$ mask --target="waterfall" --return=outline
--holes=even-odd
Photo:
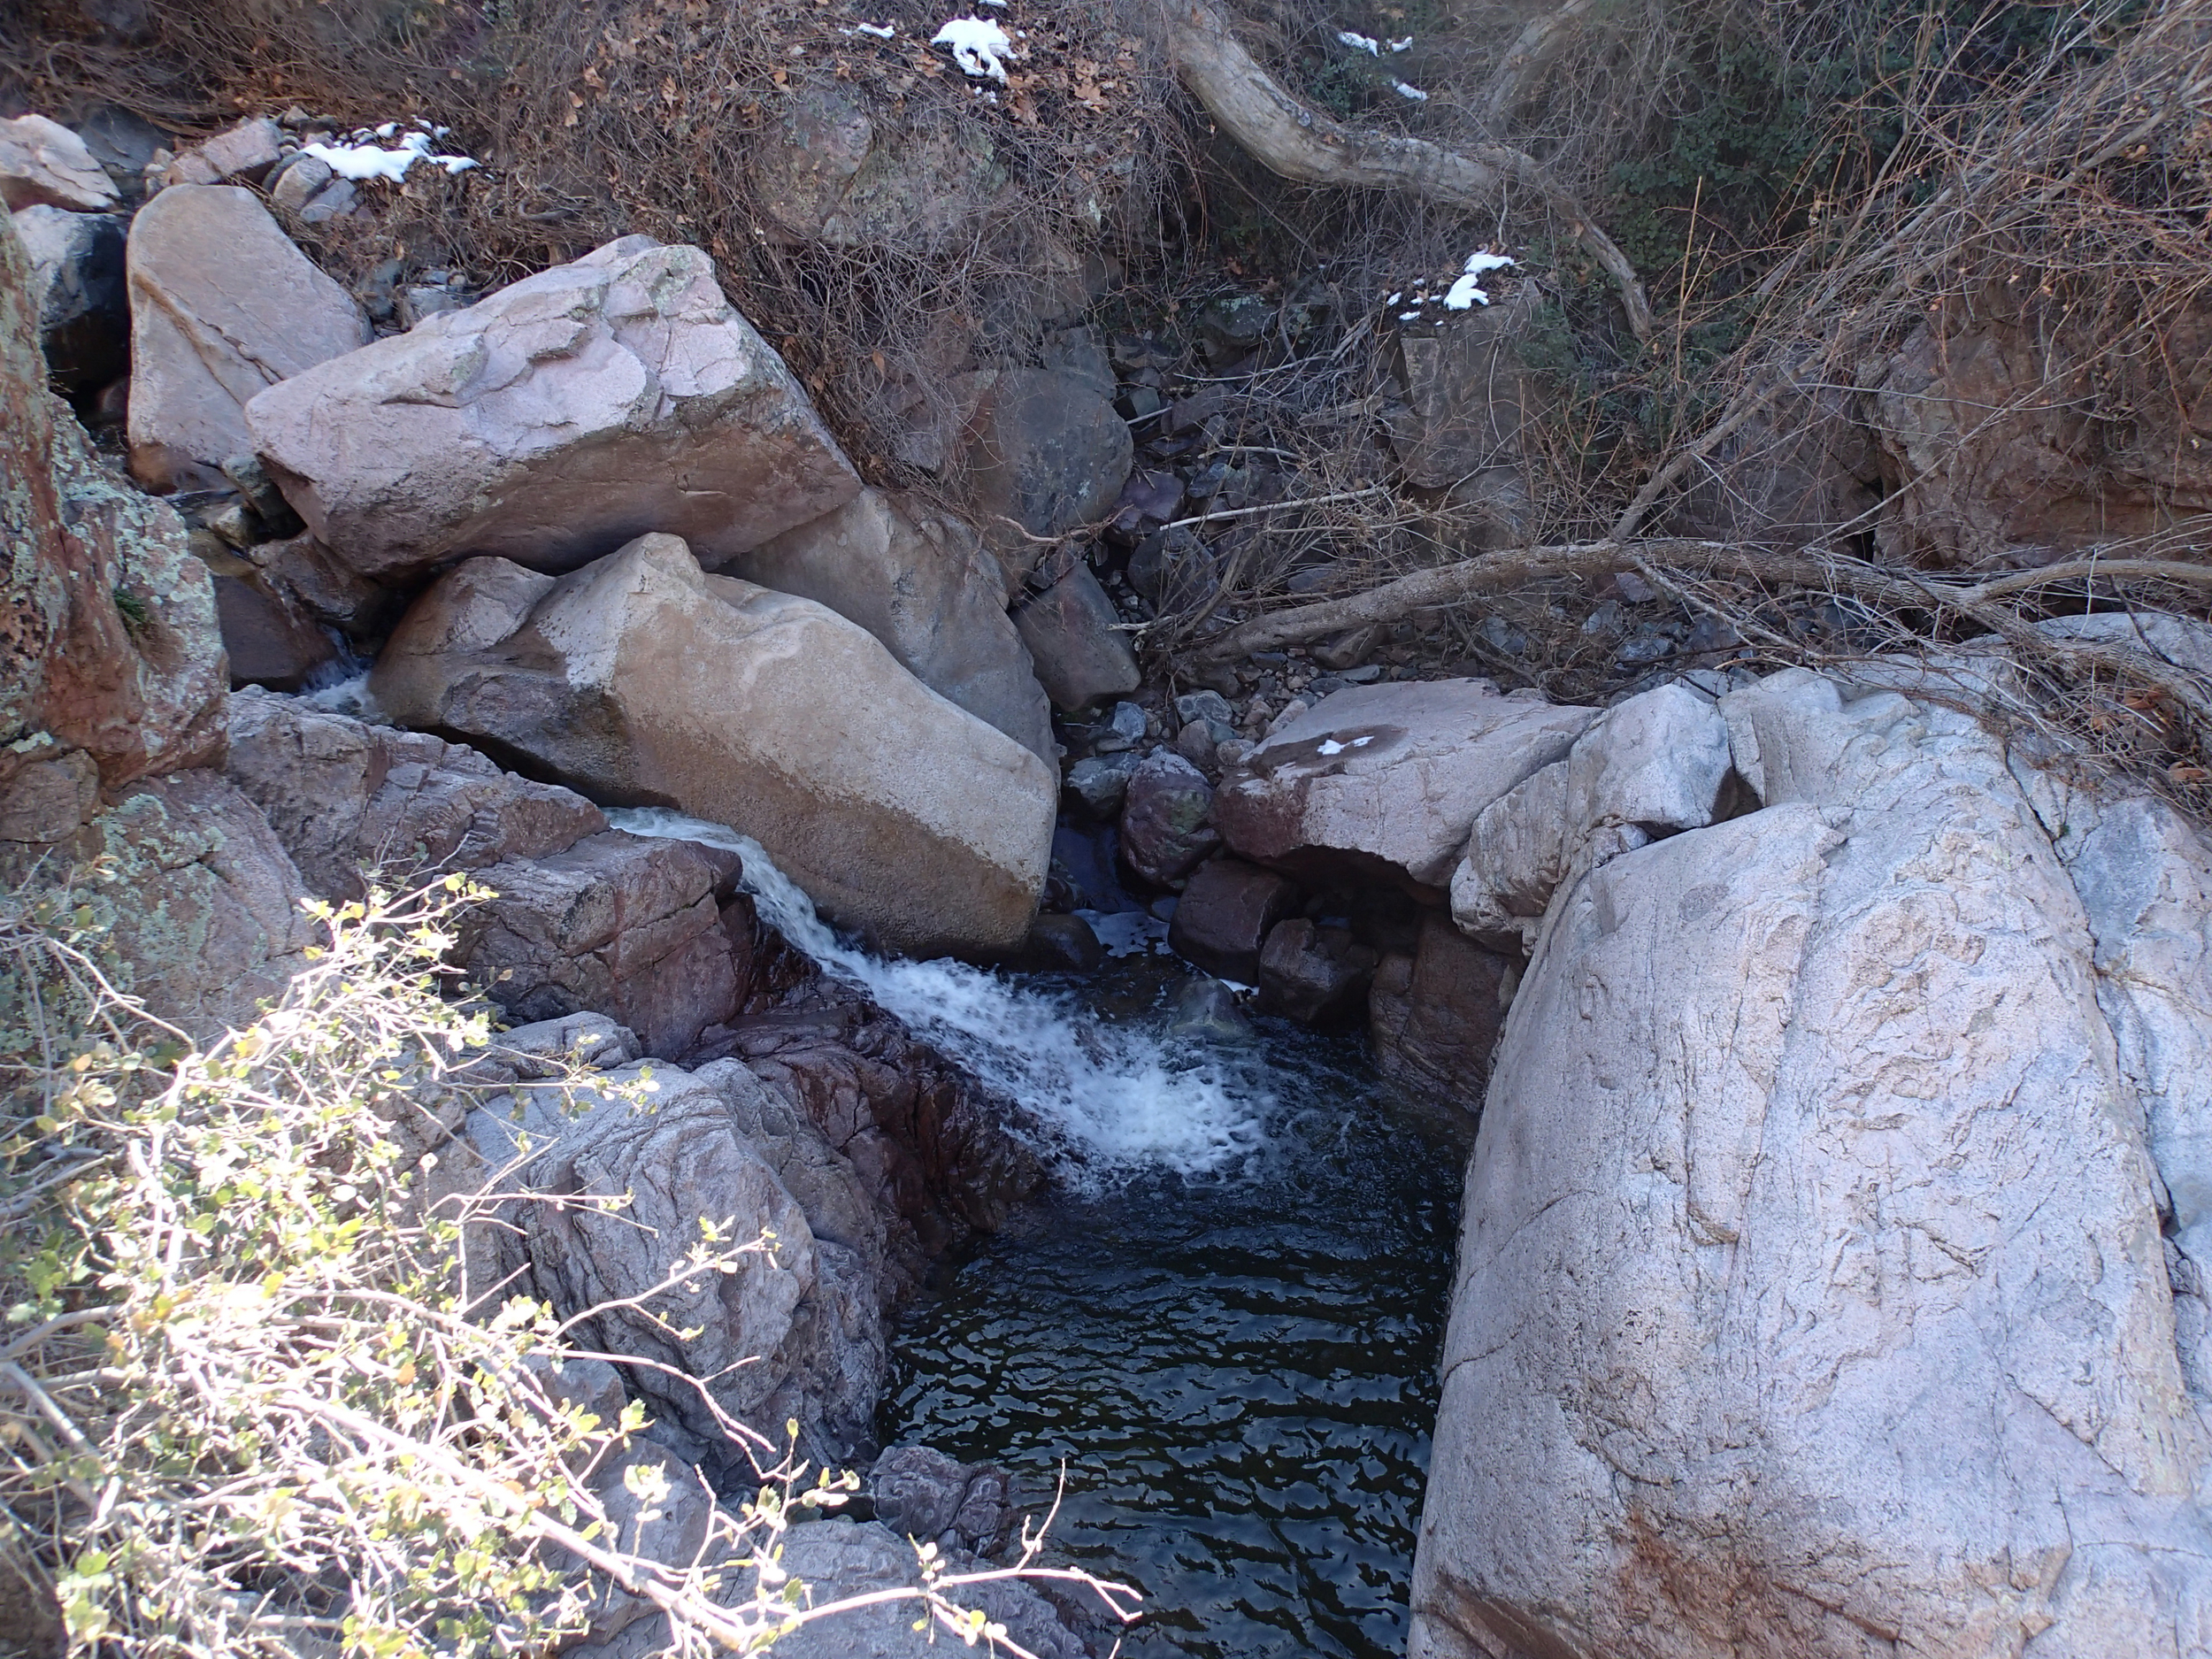
[[[818,916],[810,897],[778,869],[759,843],[722,825],[662,808],[611,810],[609,821],[631,833],[695,841],[737,852],[745,863],[741,885],[753,895],[764,918],[832,977],[858,988],[979,1079],[1018,1102],[1047,1126],[1071,1178],[1099,1181],[1157,1166],[1194,1176],[1232,1173],[1246,1165],[1263,1147],[1273,1094],[1263,1059],[1173,1041],[1146,1025],[1102,1022],[1086,1013],[1072,996],[949,959],[919,961],[877,956],[841,937]]]

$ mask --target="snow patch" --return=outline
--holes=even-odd
[[[1486,306],[1490,303],[1489,296],[1480,285],[1480,279],[1492,271],[1514,265],[1517,262],[1509,257],[1484,251],[1469,256],[1463,273],[1444,296],[1443,303],[1448,309],[1464,311],[1478,303]]]
[[[1414,37],[1409,36],[1388,42],[1388,50],[1394,53],[1402,53],[1409,50],[1414,42]]]
[[[1427,101],[1429,95],[1424,90],[1410,85],[1402,81],[1394,81],[1393,84],[1397,93],[1402,96],[1410,101],[1422,102]]]
[[[1012,42],[997,23],[974,17],[947,20],[930,43],[949,46],[963,72],[972,78],[991,79],[1005,85],[1009,79],[1003,60],[1012,54]]]
[[[399,134],[397,146],[387,149],[371,141],[391,138],[398,131],[397,123],[386,122],[373,129],[358,132],[350,143],[311,143],[303,147],[304,153],[324,162],[337,177],[355,181],[380,178],[394,183],[403,182],[408,171],[419,162],[430,162],[452,175],[479,167],[480,164],[465,155],[433,153],[433,142],[450,130],[418,122],[416,129]]]
[[[1375,39],[1348,30],[1340,32],[1337,37],[1340,42],[1352,49],[1363,51],[1371,56],[1379,56],[1379,42]]]

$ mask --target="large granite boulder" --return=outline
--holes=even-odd
[[[1025,935],[1046,877],[1057,787],[1037,756],[921,685],[867,633],[817,603],[731,578],[705,576],[679,538],[651,534],[562,580],[535,574],[503,560],[471,560],[442,580],[402,622],[371,678],[373,694],[400,723],[457,734],[609,804],[669,804],[753,836],[831,918],[909,952],[1010,949]]]
[[[128,433],[132,473],[156,492],[226,486],[221,465],[254,449],[243,411],[248,402],[273,384],[361,347],[372,337],[369,323],[350,296],[299,251],[250,189],[228,186],[178,186],[161,191],[134,218],[126,250],[132,329]]]
[[[4,582],[7,626],[0,633],[0,822],[6,840],[57,841],[74,833],[97,807],[99,793],[150,773],[202,765],[219,751],[227,677],[208,570],[191,553],[186,526],[175,512],[107,473],[69,410],[49,394],[30,268],[12,224],[0,227],[0,535],[11,555]]]
[[[1005,611],[1002,573],[970,526],[910,497],[866,489],[844,506],[723,564],[719,571],[770,588],[812,599],[869,631],[921,682],[1057,767],[1049,705],[1022,638]]]
[[[40,204],[82,213],[103,211],[120,205],[119,188],[77,134],[42,115],[30,113],[0,122],[0,204],[11,211]]]
[[[2151,1119],[2177,1103],[2153,1028],[2174,1017],[2138,1005],[2116,1046],[2107,977],[2187,956],[2186,893],[2154,836],[2114,823],[2116,856],[2078,851],[2096,925],[1995,740],[1959,713],[1791,670],[1723,700],[1734,763],[1764,810],[1622,852],[1561,887],[1509,1018],[1473,1159],[1413,1601],[1412,1659],[1530,1654],[1679,1655],[1935,1654],[2185,1655],[2212,1645],[2212,1528],[2203,1502],[2212,1439],[2184,1382],[2175,1292],[2193,1266],[2162,1240]],[[2097,893],[2099,863],[2127,875]]]
[[[319,541],[362,574],[382,579],[418,574],[463,555],[495,555],[549,572],[574,570],[649,531],[685,536],[711,562],[749,549],[853,498],[861,484],[786,365],[725,298],[705,252],[632,235],[503,288],[468,309],[428,317],[411,330],[269,389],[248,411],[253,445]]]
[[[1271,733],[1239,767],[1224,776],[1214,803],[1213,820],[1232,851],[1316,883],[1348,877],[1407,882],[1432,899],[1450,879],[1479,814],[1538,770],[1563,757],[1595,711],[1555,705],[1521,695],[1502,695],[1485,680],[1382,683],[1338,691]]]

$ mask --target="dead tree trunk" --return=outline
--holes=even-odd
[[[1475,210],[1492,206],[1507,183],[1517,183],[1538,193],[1568,220],[1573,234],[1613,280],[1637,338],[1648,339],[1653,322],[1646,293],[1627,257],[1532,157],[1506,146],[1485,145],[1465,155],[1419,140],[1353,130],[1302,104],[1275,81],[1235,39],[1225,17],[1207,0],[1170,0],[1167,16],[1170,56],[1181,83],[1246,151],[1279,176],[1300,183],[1406,190],[1439,203]]]

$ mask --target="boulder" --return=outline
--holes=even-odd
[[[1087,566],[1078,559],[1069,561],[1066,572],[1046,590],[1029,598],[1013,612],[1012,621],[1034,665],[1035,674],[1054,705],[1067,712],[1082,709],[1102,697],[1121,695],[1137,689],[1142,680],[1126,634],[1118,630],[1119,615]]]
[[[216,573],[215,592],[218,617],[234,688],[251,685],[283,691],[297,690],[337,658],[333,641],[249,565],[243,574]]]
[[[1732,769],[1727,726],[1711,697],[1678,681],[1626,699],[1598,717],[1577,739],[1566,757],[1541,769],[1481,811],[1451,884],[1453,917],[1463,930],[1496,949],[1516,952],[1531,948],[1551,895],[1573,869],[1667,833],[1710,824],[1722,809]]]
[[[1002,573],[970,526],[912,498],[865,488],[848,504],[722,565],[724,573],[818,602],[872,633],[917,680],[1057,767],[1048,698],[1037,681],[1028,649],[1004,611]]]
[[[320,546],[311,534],[303,534],[243,548],[242,556],[259,571],[271,588],[293,607],[360,644],[374,644],[395,621],[400,595],[357,575]]]
[[[968,378],[958,396],[972,411],[966,424],[963,459],[965,500],[1006,571],[1010,596],[1044,551],[1041,545],[1010,530],[1007,519],[1036,538],[1060,536],[1106,518],[1130,473],[1134,451],[1128,427],[1108,401],[1081,378],[1062,371],[989,370]]]
[[[1480,1110],[1492,1056],[1521,975],[1520,963],[1464,937],[1441,916],[1432,911],[1423,914],[1412,951],[1390,950],[1375,967],[1368,1002],[1369,1031],[1378,1069],[1402,1094],[1472,1114]]]
[[[1120,823],[1120,857],[1130,871],[1156,887],[1176,883],[1220,845],[1220,837],[1210,821],[1215,793],[1202,773],[1179,756],[1163,749],[1148,757],[1131,774]]]
[[[746,161],[746,181],[770,229],[782,239],[850,248],[892,242],[904,247],[954,230],[985,209],[1006,180],[986,126],[954,114],[932,119],[918,103],[911,119],[874,109],[856,83],[830,81],[803,86],[786,95]]]
[[[1510,1012],[1471,1165],[1438,1426],[1413,1589],[1413,1659],[1510,1653],[1853,1656],[1886,1652],[2185,1655],[2212,1643],[2212,1528],[2204,1508],[2208,1429],[2185,1387],[2143,1103],[2100,1003],[2097,935],[1997,741],[1950,710],[1790,670],[1722,700],[1736,767],[1768,803],[1764,810],[1624,852],[1563,890]]]
[[[277,122],[265,117],[249,118],[175,156],[165,172],[168,185],[216,185],[235,180],[258,184],[282,157],[283,133]]]
[[[12,211],[42,204],[77,212],[98,212],[120,205],[118,188],[75,132],[35,112],[0,122],[0,204]]]
[[[1420,488],[1446,489],[1497,472],[1524,491],[1520,435],[1531,393],[1518,349],[1540,307],[1534,293],[1525,289],[1509,300],[1402,330],[1396,335],[1394,365],[1405,399],[1386,408],[1385,420],[1408,482]]]
[[[1171,921],[1167,941],[1177,953],[1210,973],[1245,985],[1258,984],[1261,952],[1271,931],[1294,908],[1298,890],[1286,877],[1233,858],[1217,857],[1199,865],[1191,875]]]
[[[1377,952],[1356,941],[1347,927],[1321,926],[1302,916],[1280,922],[1270,932],[1259,962],[1259,1005],[1263,1010],[1310,1024],[1326,1023],[1363,1002],[1378,963]]]
[[[1223,779],[1214,819],[1232,851],[1316,882],[1339,877],[1395,879],[1432,895],[1449,880],[1479,813],[1535,772],[1563,757],[1595,711],[1500,694],[1485,680],[1455,680],[1358,686],[1338,691],[1271,735]]]
[[[52,381],[67,390],[90,389],[108,383],[124,373],[128,365],[128,310],[124,272],[125,229],[122,220],[111,215],[76,213],[45,204],[19,209],[13,216],[14,228],[31,263],[31,299],[36,313],[40,342]]]
[[[133,219],[126,252],[132,329],[128,434],[132,472],[147,488],[160,492],[223,486],[222,463],[255,449],[242,410],[250,400],[273,384],[356,349],[372,338],[368,323],[352,299],[291,242],[251,190],[230,186],[178,186],[160,191]]]
[[[35,768],[42,781],[27,784],[41,803],[75,802],[72,776],[90,776],[95,795],[148,774],[203,765],[220,751],[221,710],[227,683],[209,572],[192,554],[187,527],[172,508],[147,498],[105,471],[71,412],[48,392],[28,265],[12,223],[0,227],[0,537],[12,553],[4,581],[8,626],[0,640],[0,814],[24,840],[63,840],[84,821],[73,803],[40,832],[35,811],[6,803],[20,774]]]
[[[609,827],[600,810],[570,790],[505,773],[478,752],[430,735],[369,724],[296,698],[249,690],[230,699],[227,777],[257,804],[312,892],[336,902],[360,897],[365,868],[388,885],[451,871],[471,872],[558,854]],[[710,878],[687,905],[724,879],[720,864]]]
[[[562,580],[537,575],[502,560],[471,560],[441,580],[403,619],[371,676],[372,693],[397,722],[456,733],[611,804],[670,804],[753,836],[831,918],[907,951],[1007,949],[1025,935],[1047,874],[1057,782],[1038,757],[914,680],[869,634],[817,603],[730,578],[705,576],[679,538],[651,534]]]
[[[247,413],[256,448],[317,540],[364,576],[411,577],[461,556],[485,553],[556,573],[577,569],[649,531],[687,537],[710,562],[750,549],[852,499],[861,483],[782,360],[726,301],[705,252],[632,235],[536,275],[263,392]]]

